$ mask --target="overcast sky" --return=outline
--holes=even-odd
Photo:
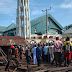
[[[30,20],[32,20],[36,18],[46,14],[47,13],[41,11],[44,10],[47,8],[47,9],[50,8],[51,5],[51,10],[47,12],[49,13],[47,14],[51,14],[63,27],[67,25],[72,24],[72,0],[29,0],[30,12]],[[9,26],[13,21],[16,25],[16,14],[17,4],[17,0],[0,0],[0,26]]]

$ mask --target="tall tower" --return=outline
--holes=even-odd
[[[26,40],[26,38],[30,38],[31,32],[30,18],[29,5],[29,0],[17,0],[17,12],[16,25],[16,35],[19,36],[24,37]]]

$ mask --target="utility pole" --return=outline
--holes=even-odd
[[[46,37],[48,34],[48,20],[47,15],[47,11],[51,10],[51,6],[49,9],[43,10],[41,11],[45,12],[46,10]]]

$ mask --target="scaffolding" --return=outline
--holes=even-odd
[[[3,50],[2,50],[0,46],[0,53],[3,57],[4,60],[3,60],[6,64],[8,62],[7,57],[7,56]]]

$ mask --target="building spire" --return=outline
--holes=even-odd
[[[16,30],[17,36],[20,36],[25,38],[26,40],[26,38],[30,38],[31,32],[30,18],[29,7],[29,0],[17,0],[17,12],[16,25]]]

